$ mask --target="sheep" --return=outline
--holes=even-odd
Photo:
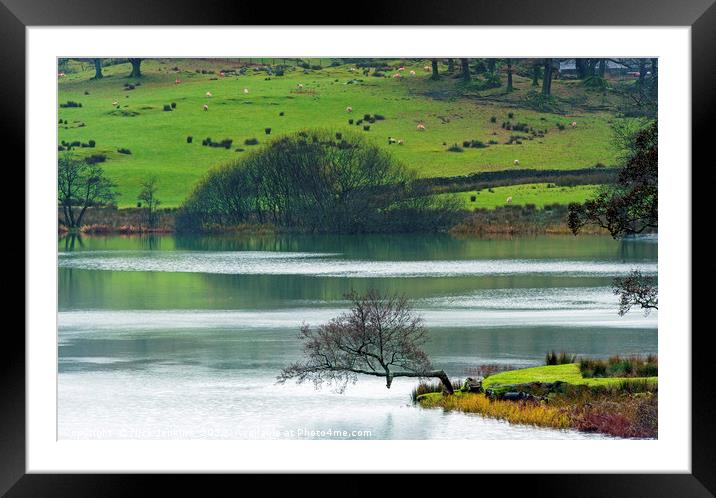
[[[203,105],[203,110],[206,111],[208,111],[208,105],[206,104]]]
[[[404,143],[402,139],[401,139],[397,141],[398,145],[403,145],[403,143]]]
[[[506,199],[506,203],[508,204],[511,204],[512,202],[512,196],[510,196]]]
[[[303,89],[303,84],[300,83],[297,85],[298,89]]]
[[[244,88],[243,91],[244,94],[248,94],[249,92],[248,88]]]
[[[346,109],[346,112],[351,113],[353,110],[354,109],[350,106],[349,105]]]
[[[521,165],[520,164],[520,161],[517,159],[514,160],[514,165],[517,166]]]
[[[431,71],[431,67],[426,65],[423,69],[427,72]]]
[[[576,120],[575,122],[574,120],[571,124],[572,129],[573,128],[577,126]]]
[[[63,72],[59,72],[58,74],[58,78],[59,76],[60,78],[65,76],[65,73]]]
[[[416,127],[418,131],[425,131],[425,125],[422,123],[418,123]]]
[[[392,137],[388,137],[388,145],[393,144],[397,142],[397,140]]]
[[[400,67],[399,66],[398,71],[404,71],[405,69],[404,67]]]
[[[416,74],[417,73],[413,70],[411,70],[409,74],[412,76],[415,76]]]
[[[391,76],[394,78],[400,78],[402,77],[400,73],[396,73]]]
[[[180,84],[181,82],[182,81],[178,78],[176,79],[175,80],[175,84]]]
[[[212,97],[212,93],[208,91],[206,93],[206,97]]]
[[[112,104],[112,106],[117,107],[118,107],[119,104],[118,101],[113,101]]]

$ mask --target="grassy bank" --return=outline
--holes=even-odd
[[[579,363],[552,365],[500,372],[483,379],[481,392],[468,392],[465,387],[449,397],[440,392],[428,392],[417,396],[417,403],[423,408],[440,408],[478,414],[515,423],[562,429],[574,429],[589,432],[598,432],[613,436],[631,438],[655,438],[658,433],[658,377],[584,377]],[[521,393],[519,401],[508,400],[506,393]],[[422,391],[439,390],[435,386]]]
[[[531,110],[523,102],[532,89],[530,79],[515,75],[515,91],[509,95],[501,88],[482,91],[446,74],[435,82],[423,68],[427,61],[391,61],[405,67],[401,77],[365,75],[349,63],[330,67],[325,59],[321,68],[287,67],[283,76],[269,75],[259,60],[193,59],[144,60],[141,79],[129,79],[130,64],[118,64],[104,68],[104,79],[93,81],[94,70],[89,66],[73,65],[58,82],[59,103],[76,102],[82,107],[61,107],[58,112],[58,143],[93,143],[94,147],[73,147],[79,157],[98,153],[107,157],[102,166],[120,188],[119,207],[134,207],[141,183],[149,175],[159,176],[158,195],[165,207],[178,207],[196,182],[211,168],[261,146],[274,137],[310,127],[323,127],[338,131],[355,130],[391,152],[402,163],[416,170],[421,177],[462,175],[482,171],[495,171],[518,168],[567,170],[615,163],[616,153],[611,146],[611,123],[615,118],[614,103],[602,95],[592,94],[573,82],[554,80],[553,91],[565,111],[559,114]],[[538,136],[507,129],[501,125],[507,121],[541,131]],[[468,147],[459,152],[450,152],[451,145],[478,140],[488,147]],[[231,139],[230,147],[202,146],[206,137],[215,142]],[[239,69],[246,66],[245,74],[220,73],[221,69]],[[366,114],[383,119],[357,124]],[[402,145],[388,143],[388,136],[402,140]],[[422,132],[415,127],[419,122],[426,126]],[[281,64],[280,59],[263,63]]]

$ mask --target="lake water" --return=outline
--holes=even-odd
[[[479,365],[493,362],[522,368],[541,364],[547,350],[597,356],[657,352],[657,312],[645,317],[638,309],[621,318],[616,314],[617,302],[609,287],[613,277],[637,268],[648,274],[657,274],[657,239],[649,237],[619,242],[603,236],[549,236],[493,239],[457,238],[447,235],[353,236],[114,237],[66,238],[59,240],[59,296],[58,435],[60,439],[271,439],[275,438],[388,439],[518,439],[593,438],[601,436],[516,425],[472,415],[413,407],[408,396],[416,381],[398,378],[389,391],[380,379],[361,379],[341,394],[307,385],[275,385],[279,369],[300,358],[299,325],[321,323],[347,309],[346,292],[373,289],[406,294],[429,328],[431,340],[426,348],[435,365],[457,379],[466,377]]]

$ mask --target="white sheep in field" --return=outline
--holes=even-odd
[[[426,65],[423,69],[427,72],[431,71],[431,67]]]
[[[113,101],[112,104],[114,107],[118,107],[119,103],[118,105],[118,101]]]
[[[512,202],[512,196],[511,196],[507,198],[506,201],[507,204],[511,204]]]
[[[397,142],[397,140],[392,137],[388,137],[388,145],[393,144]]]
[[[412,76],[415,76],[416,74],[417,73],[413,70],[411,70],[409,74]]]
[[[300,83],[297,85],[298,89],[303,89],[303,84]]]
[[[398,145],[403,145],[403,143],[404,143],[402,139],[397,141]]]
[[[571,124],[572,129],[573,128],[577,126],[576,120],[575,122],[574,120]]]
[[[206,97],[211,97],[213,96],[211,92],[207,91],[206,93]]]
[[[416,127],[418,131],[425,131],[425,125],[423,123],[419,123]]]
[[[520,164],[520,161],[517,159],[514,160],[514,165],[517,166],[521,165]]]
[[[249,92],[248,88],[244,88],[243,91],[244,94],[248,94]]]
[[[394,78],[400,78],[403,76],[399,73],[396,73],[391,76]]]
[[[63,72],[59,72],[58,74],[58,78],[59,76],[60,78],[65,76],[65,73]]]
[[[354,109],[350,106],[349,105],[346,109],[346,112],[351,113],[353,110]]]
[[[203,110],[206,111],[208,111],[208,105],[206,104],[203,105]]]
[[[400,67],[399,66],[398,71],[404,71],[405,69],[404,67]]]

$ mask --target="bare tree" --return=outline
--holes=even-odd
[[[161,202],[156,196],[157,188],[157,176],[152,176],[142,183],[142,187],[137,199],[142,203],[145,210],[145,217],[150,228],[154,228],[156,226],[157,216],[156,208],[157,209]]]
[[[64,219],[63,224],[69,228],[75,228],[80,226],[84,215],[88,207],[106,205],[115,199],[118,194],[115,191],[116,185],[104,176],[104,170],[96,164],[89,164],[85,161],[76,159],[66,153],[58,159],[58,205],[63,209]],[[74,210],[79,209],[79,214]]]
[[[349,382],[355,383],[359,374],[386,378],[386,388],[390,388],[395,377],[440,378],[446,392],[453,394],[452,384],[444,371],[433,369],[430,360],[422,348],[427,340],[426,330],[423,326],[422,319],[414,314],[405,297],[381,295],[378,291],[372,290],[362,296],[352,293],[347,296],[352,302],[350,311],[314,329],[305,324],[301,329],[300,338],[303,342],[304,359],[283,369],[277,378],[278,384],[294,378],[299,384],[310,379],[317,388],[326,383],[333,386],[338,392],[343,392]]]

